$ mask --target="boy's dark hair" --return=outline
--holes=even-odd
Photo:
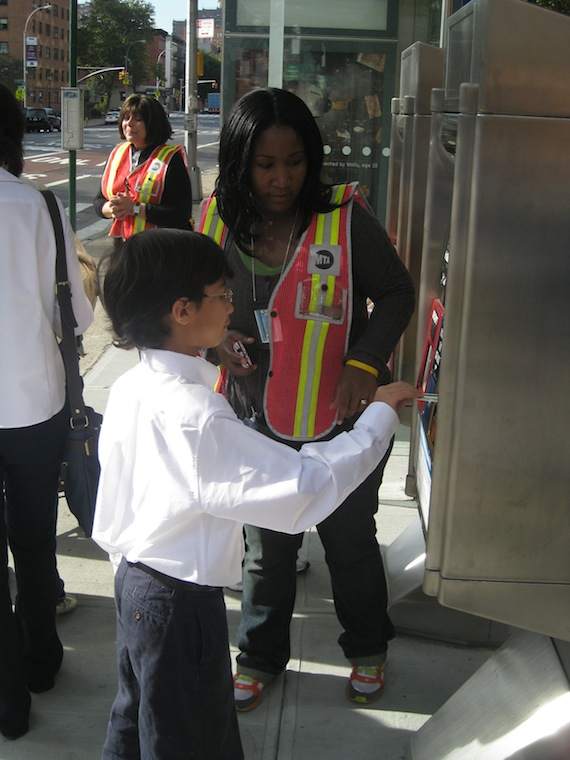
[[[251,91],[237,101],[221,131],[219,154],[219,173],[215,188],[220,215],[232,232],[238,245],[248,252],[251,244],[251,227],[261,217],[251,189],[250,172],[255,144],[262,132],[273,126],[291,127],[299,136],[303,142],[307,164],[307,175],[299,197],[299,206],[306,224],[312,212],[327,212],[333,208],[330,202],[330,186],[320,181],[323,159],[323,145],[321,135],[315,120],[305,103],[296,95],[288,91],[276,88],[263,88]]]
[[[172,135],[173,131],[166,112],[163,106],[156,98],[149,96],[135,93],[126,98],[122,105],[120,113],[118,127],[121,138],[125,140],[125,136],[122,127],[123,120],[133,114],[139,115],[144,122],[147,134],[147,146],[154,146],[166,143]]]
[[[25,118],[22,108],[10,90],[0,83],[0,165],[4,165],[7,171],[17,177],[21,175],[23,168],[23,142],[25,127]]]
[[[156,229],[143,232],[128,239],[122,247],[115,250],[111,255],[105,277],[103,292],[105,307],[110,318],[116,338],[116,345],[123,348],[161,348],[169,334],[166,318],[176,300],[186,298],[197,304],[201,304],[205,287],[225,277],[231,277],[232,273],[219,246],[209,238],[199,233],[170,229]]]

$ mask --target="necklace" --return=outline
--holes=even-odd
[[[288,261],[291,248],[297,223],[298,213],[298,207],[295,212],[295,216],[291,227],[288,241],[285,254],[281,266],[278,282],[280,282],[284,272],[286,265]],[[257,302],[255,274],[255,252],[254,239],[252,234],[251,239],[251,247],[252,253],[251,268],[252,290],[254,309]]]

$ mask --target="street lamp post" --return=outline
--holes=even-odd
[[[49,10],[53,7],[50,3],[36,8],[30,12],[25,21],[23,33],[23,84],[24,96],[23,100],[24,108],[27,108],[27,63],[26,48],[27,30],[28,24],[32,16],[39,11],[45,10]]]
[[[142,43],[146,43],[146,39],[138,39],[140,40],[135,40],[128,43],[126,47],[125,56],[125,64],[124,69],[126,73],[128,73],[129,55],[130,48],[135,44]]]
[[[158,91],[160,83],[159,70],[158,68],[160,59],[160,58],[165,55],[166,51],[166,48],[160,52],[157,57],[156,62],[156,88]]]

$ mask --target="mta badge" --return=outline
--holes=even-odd
[[[339,276],[340,272],[340,264],[342,252],[341,246],[337,245],[319,244],[311,244],[309,253],[308,272],[311,274],[319,274],[325,276]]]

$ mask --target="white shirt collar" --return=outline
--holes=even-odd
[[[141,352],[141,362],[155,372],[179,376],[192,383],[198,383],[211,389],[216,382],[218,371],[214,365],[202,358],[160,349],[146,349]]]
[[[4,167],[0,166],[0,181],[12,181],[21,182],[22,180],[9,172]]]

